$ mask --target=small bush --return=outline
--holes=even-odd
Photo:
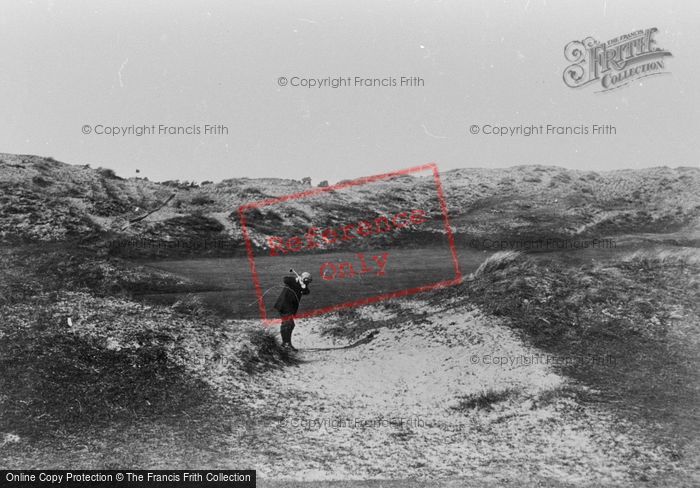
[[[494,405],[515,397],[518,395],[518,391],[513,388],[508,388],[500,390],[492,388],[490,388],[480,392],[462,397],[459,404],[455,407],[452,408],[460,411],[476,409],[483,410],[488,410],[492,409]]]
[[[100,175],[101,176],[106,179],[113,179],[120,180],[123,178],[118,177],[115,172],[114,170],[107,168],[103,168],[101,167],[97,169],[97,171]]]
[[[32,182],[38,186],[44,188],[45,188],[52,185],[52,182],[49,181],[37,175],[32,178]]]
[[[207,205],[215,203],[215,200],[205,195],[195,195],[189,202],[193,205]]]
[[[252,187],[246,187],[241,190],[241,194],[244,196],[265,196],[265,194],[260,190],[256,188]]]

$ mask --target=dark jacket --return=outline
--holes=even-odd
[[[285,286],[274,305],[274,308],[283,316],[296,314],[297,313],[302,295],[308,295],[310,292],[308,285],[303,288],[296,278],[291,276],[286,276],[283,280]]]

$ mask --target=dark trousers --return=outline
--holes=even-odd
[[[289,318],[283,318],[281,324],[280,331],[283,343],[291,343],[291,338],[293,330],[295,326],[294,320]]]

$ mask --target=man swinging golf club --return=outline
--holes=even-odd
[[[274,305],[274,309],[280,313],[282,320],[280,331],[282,340],[282,346],[296,351],[291,342],[291,338],[295,323],[292,317],[297,313],[302,295],[307,295],[310,293],[309,286],[312,280],[310,273],[304,272],[300,275],[295,272],[293,268],[289,270],[296,276],[285,276],[283,279],[284,287],[277,300]]]

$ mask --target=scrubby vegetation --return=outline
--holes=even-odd
[[[121,179],[121,178],[117,176],[114,170],[107,168],[101,168],[101,167],[97,169],[97,171],[103,178],[108,179]]]
[[[0,420],[0,431],[11,432],[23,436],[49,435],[57,429],[73,425],[93,426],[111,420],[132,420],[151,415],[164,415],[186,411],[208,400],[212,393],[206,383],[189,372],[186,367],[178,363],[169,350],[174,338],[153,330],[131,327],[129,342],[123,345],[108,334],[91,336],[72,330],[65,320],[59,320],[53,315],[55,308],[43,304],[42,317],[23,317],[13,310],[14,318],[4,325],[0,386],[3,390]],[[77,302],[73,295],[70,306],[91,305],[89,300]],[[144,326],[154,319],[145,314],[138,321]],[[97,321],[94,327],[103,326],[102,321]],[[116,308],[113,313],[125,312]],[[24,324],[17,318],[28,320]]]
[[[138,178],[121,179],[109,169],[70,165],[46,158],[0,154],[0,239],[58,241],[66,238],[97,236],[114,239],[146,236],[161,242],[179,238],[174,232],[197,234],[197,220],[216,221],[221,225],[206,237],[227,241],[231,245],[207,250],[208,255],[233,255],[245,252],[237,212],[239,205],[272,197],[309,190],[304,182],[276,179],[230,179],[200,186],[190,182],[174,180],[157,183]],[[617,171],[598,174],[543,166],[521,166],[499,170],[476,169],[451,170],[442,174],[443,186],[457,242],[463,244],[480,240],[605,237],[637,233],[675,233],[690,227],[700,220],[700,171],[695,168],[656,168],[634,171]],[[332,226],[375,216],[378,210],[389,214],[413,208],[437,209],[433,179],[408,176],[372,184],[372,188],[361,186],[328,193],[311,201],[290,202],[268,209],[260,215],[250,214],[250,236],[254,246],[263,248],[266,235],[292,235],[313,225]],[[444,226],[439,218],[434,218],[401,242],[403,247],[431,245]],[[128,247],[120,249],[120,255],[127,257],[157,257],[201,254],[200,250],[164,246],[155,253]],[[127,225],[130,219],[158,206],[174,191],[180,194],[165,207],[137,224]]]
[[[215,200],[205,195],[195,195],[189,202],[193,205],[209,205],[215,203]]]
[[[207,311],[197,299],[184,299],[171,307],[147,305],[134,301],[131,296],[142,287],[167,287],[192,286],[180,278],[106,257],[88,249],[41,245],[25,248],[0,248],[1,258],[7,265],[0,270],[0,316],[4,317],[0,335],[0,431],[23,437],[51,437],[63,429],[95,429],[115,421],[133,422],[148,419],[199,415],[201,407],[207,409],[209,422],[225,412],[227,401],[221,395],[223,385],[245,384],[256,371],[282,365],[291,359],[259,325],[229,327],[223,319]]]
[[[508,400],[518,396],[518,391],[512,388],[500,389],[495,389],[491,388],[475,394],[469,395],[460,399],[459,404],[452,409],[460,411],[476,409],[483,410],[490,410],[494,404]]]
[[[697,250],[693,249],[648,251],[631,254],[614,263],[603,262],[571,267],[556,260],[538,261],[513,252],[497,253],[487,259],[462,289],[469,299],[489,313],[509,318],[515,327],[525,332],[538,345],[564,341],[575,344],[586,339],[617,339],[626,340],[631,336],[652,340],[661,338],[666,334],[675,308],[696,314],[699,310],[695,298],[700,292],[700,269]]]

